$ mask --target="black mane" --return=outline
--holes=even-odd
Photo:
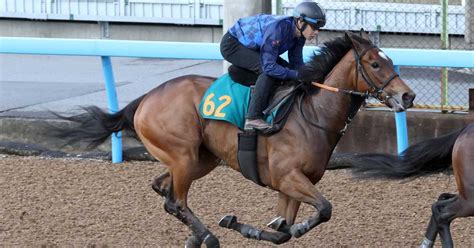
[[[323,46],[311,56],[310,61],[306,63],[304,67],[300,69],[299,73],[299,77],[301,81],[306,82],[318,82],[323,83],[326,76],[333,68],[352,47],[351,41],[344,36],[323,43]]]

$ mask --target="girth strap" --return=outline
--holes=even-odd
[[[257,154],[257,140],[258,134],[254,131],[247,131],[238,133],[238,148],[237,157],[241,173],[246,178],[261,186],[265,186],[261,181],[259,175],[258,169]]]

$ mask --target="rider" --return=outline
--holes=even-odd
[[[254,72],[259,75],[255,85],[255,89],[249,107],[244,129],[249,130],[255,129],[263,130],[272,126],[263,119],[263,111],[268,103],[273,84],[277,80],[298,80],[298,69],[304,65],[302,51],[306,40],[311,40],[319,33],[319,29],[325,25],[326,21],[324,9],[315,2],[302,2],[296,6],[292,16],[279,16],[263,14],[239,19],[228,31],[223,37],[220,45],[221,53],[225,59],[234,65]],[[289,63],[279,56],[288,50]]]

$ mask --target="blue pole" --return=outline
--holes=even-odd
[[[406,118],[406,112],[405,111],[401,112],[395,113],[395,118],[397,133],[397,146],[398,154],[402,154],[401,153],[408,148],[408,136]]]
[[[105,80],[106,91],[108,100],[108,106],[110,113],[114,113],[119,111],[118,106],[118,102],[112,66],[110,57],[106,56],[101,56],[102,63],[104,76]],[[112,142],[112,163],[118,163],[122,162],[122,137],[121,132],[111,134]]]
[[[395,119],[397,134],[397,149],[399,156],[407,147],[408,149],[408,134],[407,129],[406,112],[404,111],[402,112],[396,112],[395,115]],[[399,74],[400,74],[400,70],[399,66],[394,66],[395,71]]]

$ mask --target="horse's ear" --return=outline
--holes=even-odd
[[[367,32],[362,28],[361,27],[360,33],[360,37],[371,42],[370,36],[369,36],[368,32]]]
[[[350,40],[352,44],[352,47],[358,52],[362,51],[363,49],[363,44],[361,43],[362,39],[357,35],[351,32],[347,31],[346,30],[345,35],[346,39]]]

